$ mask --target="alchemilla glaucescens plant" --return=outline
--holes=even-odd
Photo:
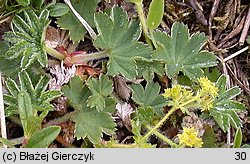
[[[138,147],[142,148],[157,147],[149,140],[154,136],[166,147],[180,148],[189,147],[205,147],[209,144],[215,145],[214,127],[228,134],[231,128],[237,130],[237,139],[241,134],[241,121],[238,113],[245,110],[244,105],[234,100],[241,92],[240,87],[226,88],[227,77],[225,75],[217,76],[215,81],[211,81],[208,75],[204,75],[204,69],[217,66],[216,55],[206,50],[207,36],[203,33],[198,32],[190,34],[188,27],[182,22],[173,22],[169,34],[158,27],[162,21],[164,10],[164,0],[153,0],[150,5],[148,13],[145,17],[141,0],[133,0],[126,2],[135,6],[138,17],[130,18],[124,8],[115,5],[107,10],[97,12],[96,8],[100,0],[73,0],[60,3],[53,2],[48,4],[43,1],[26,3],[20,0],[18,4],[25,8],[17,8],[11,23],[11,31],[5,32],[4,40],[1,44],[0,69],[5,78],[5,84],[7,91],[4,96],[5,110],[6,117],[17,120],[23,129],[23,139],[20,147],[47,147],[56,139],[66,131],[62,129],[64,122],[71,122],[72,133],[66,132],[72,136],[70,143],[75,139],[84,141],[82,147],[90,145],[96,147]],[[126,144],[118,140],[117,134],[119,127],[117,117],[132,135],[132,142]],[[51,119],[60,101],[67,103],[59,118]],[[179,131],[171,137],[163,133],[167,125],[179,127]],[[195,122],[185,125],[180,123],[183,117],[198,118],[199,127]],[[76,46],[89,41],[92,45],[92,50],[77,49]],[[2,138],[0,142],[11,147],[15,147],[16,143]],[[190,83],[186,85],[180,82],[181,77],[188,79]],[[57,27],[69,31],[69,37],[62,37],[65,32]],[[241,140],[234,140],[235,145],[241,146]],[[213,122],[213,125],[205,124],[204,121]],[[168,81],[164,86],[164,79]],[[209,141],[209,137],[214,139]]]

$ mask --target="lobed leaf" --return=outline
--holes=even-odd
[[[243,104],[232,100],[234,98],[241,93],[241,90],[237,87],[230,88],[229,90],[226,90],[226,77],[225,75],[221,75],[217,81],[216,83],[216,87],[218,87],[219,91],[218,96],[214,103],[214,106],[211,112],[210,113],[223,131],[225,132],[228,131],[229,126],[231,125],[236,129],[241,127],[241,122],[239,117],[236,111],[245,111],[245,107]]]
[[[116,125],[109,112],[110,111],[111,111],[110,107],[114,107],[114,103],[111,99],[107,100],[105,100],[107,103],[106,109],[102,111],[98,111],[97,109],[93,108],[90,109],[87,105],[87,101],[91,93],[86,84],[84,84],[82,80],[78,77],[76,76],[71,79],[71,80],[68,86],[63,86],[62,90],[63,90],[64,94],[68,99],[69,104],[75,109],[77,110],[76,112],[71,118],[75,123],[75,131],[76,129],[75,135],[78,139],[87,137],[89,138],[91,142],[96,143],[101,142],[102,132],[109,134],[113,133]]]
[[[32,106],[32,110],[33,110],[35,114],[37,111],[41,111],[41,112],[45,111],[49,111],[53,110],[53,105],[50,104],[50,100],[51,101],[58,97],[62,94],[60,91],[45,91],[47,88],[49,80],[47,77],[43,76],[40,77],[36,86],[34,87],[32,83],[31,78],[33,78],[33,76],[30,77],[28,73],[25,71],[21,71],[23,72],[19,72],[18,78],[20,83],[19,87],[14,80],[10,79],[10,78],[6,80],[6,86],[10,94],[11,95],[4,95],[5,99],[4,103],[8,106],[8,111],[6,115],[9,116],[13,114],[18,114],[18,107],[16,103],[18,98],[17,99],[17,95],[19,95],[21,91],[25,91],[28,95],[31,101]]]
[[[78,42],[81,40],[83,40],[86,33],[86,30],[76,17],[74,15],[72,12],[69,12],[58,19],[57,23],[61,28],[66,29],[70,31],[70,37],[73,42]],[[71,0],[72,5],[75,9],[89,24],[89,25],[93,27],[94,25],[94,15],[96,8],[97,4],[101,1],[99,0]]]
[[[76,112],[72,118],[72,120],[76,123],[75,125],[76,133],[75,131],[75,136],[79,139],[83,139],[86,137],[88,137],[92,143],[98,143],[101,141],[102,133],[103,132],[107,134],[112,134],[116,125],[114,122],[114,121],[109,113],[101,111],[99,112],[96,110],[89,109],[85,109],[85,110],[78,111],[77,114]]]
[[[138,71],[138,75],[139,77],[143,77],[147,82],[152,82],[154,77],[154,73],[158,74],[159,75],[163,75],[164,73],[164,68],[162,63],[158,61],[143,59],[136,59],[136,64]]]
[[[141,31],[138,21],[129,21],[127,14],[122,8],[116,6],[111,9],[110,15],[103,13],[97,13],[95,16],[95,22],[98,32],[98,37],[94,42],[94,46],[102,49],[106,49],[108,53],[109,58],[108,65],[108,75],[116,75],[121,74],[128,78],[135,78],[136,74],[136,69],[135,58],[141,57],[148,58],[150,57],[150,49],[145,45],[136,41],[139,39]]]
[[[132,91],[133,91],[132,98],[134,101],[140,105],[140,107],[144,108],[151,107],[155,110],[154,111],[160,115],[161,115],[163,111],[163,107],[167,105],[167,101],[166,100],[163,96],[159,94],[160,90],[160,86],[158,84],[154,83],[148,83],[144,90],[142,85],[137,85],[133,84],[131,87]]]
[[[168,77],[173,78],[177,76],[180,71],[182,72],[190,78],[193,79],[203,76],[203,70],[200,68],[215,66],[216,64],[216,57],[210,53],[205,51],[200,51],[202,47],[206,41],[206,36],[202,33],[196,33],[190,36],[189,37],[188,27],[182,23],[178,23],[178,22],[173,24],[171,31],[171,37],[162,32],[158,31],[154,33],[155,40],[158,42],[159,46],[155,52],[154,59],[161,61],[165,64],[165,70]]]
[[[49,18],[48,20],[49,13],[47,10],[43,10],[38,17],[32,10],[25,10],[22,12],[22,16],[21,18],[21,14],[14,17],[12,23],[13,28],[13,32],[9,32],[5,33],[4,38],[6,41],[10,42],[12,46],[6,53],[6,58],[9,59],[13,59],[20,60],[21,58],[20,64],[22,69],[26,69],[37,59],[39,63],[43,66],[47,66],[47,54],[45,50],[44,45],[45,36],[44,34],[46,30],[46,28],[49,23]],[[18,58],[16,57],[20,57],[20,59]]]
[[[92,93],[88,100],[88,106],[92,108],[93,107],[97,107],[95,108],[99,111],[102,111],[105,107],[105,97],[106,97],[112,93],[113,89],[112,85],[112,81],[110,80],[109,79],[107,75],[101,74],[98,80],[93,78],[87,81],[87,84]]]

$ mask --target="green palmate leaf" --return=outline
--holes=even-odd
[[[6,32],[4,36],[4,39],[9,42],[10,42],[12,46],[9,49],[6,53],[5,56],[6,59],[14,59],[18,60],[21,65],[22,70],[23,69],[27,69],[26,68],[37,60],[42,66],[46,66],[47,64],[47,56],[44,45],[44,35],[46,28],[49,23],[49,18],[48,20],[49,13],[47,10],[43,10],[39,16],[36,15],[33,10],[29,10],[27,11],[23,11],[23,17],[17,15],[14,17],[12,22],[13,32]]]
[[[113,89],[112,85],[112,81],[110,80],[109,79],[107,75],[101,74],[98,80],[93,78],[89,80],[88,80],[87,84],[92,93],[92,97],[91,95],[88,100],[88,104],[92,109],[92,107],[96,107],[99,111],[103,110],[105,107],[105,97],[106,97],[112,93]]]
[[[72,120],[76,123],[75,127],[76,131],[75,136],[79,139],[83,138],[88,137],[92,143],[97,143],[101,141],[102,133],[103,132],[107,134],[112,134],[114,131],[115,124],[114,121],[109,113],[105,112],[99,112],[96,110],[90,109],[86,109],[78,112],[72,117]]]
[[[241,122],[239,117],[237,113],[235,112],[240,111],[244,111],[246,107],[242,104],[238,102],[231,100],[241,93],[241,91],[238,87],[234,87],[228,90],[226,90],[226,77],[227,76],[223,75],[217,80],[216,85],[218,87],[219,91],[217,98],[214,103],[214,107],[213,108],[210,112],[210,114],[215,120],[223,131],[225,132],[229,130],[230,125],[237,129],[241,127]]]
[[[49,111],[53,110],[53,106],[50,104],[50,100],[51,101],[58,97],[62,94],[60,91],[46,91],[49,81],[48,77],[44,76],[41,76],[36,86],[33,86],[30,76],[28,75],[26,71],[21,71],[23,72],[20,72],[18,77],[19,77],[20,86],[17,85],[15,81],[11,79],[7,79],[6,82],[6,86],[10,94],[11,95],[4,95],[4,103],[8,106],[6,109],[6,116],[9,116],[14,114],[18,114],[17,96],[20,92],[20,90],[24,90],[29,96],[31,101],[33,111]]]
[[[137,85],[133,84],[131,87],[132,91],[133,91],[132,98],[134,101],[142,107],[144,108],[151,107],[155,110],[156,113],[161,114],[162,114],[163,108],[163,107],[167,105],[167,101],[166,100],[163,96],[159,94],[160,90],[160,86],[158,84],[154,83],[148,83],[144,90],[143,85]]]
[[[61,127],[57,126],[52,126],[36,131],[31,137],[28,141],[28,144],[24,147],[29,148],[45,148],[49,146],[56,138],[60,132]]]
[[[70,38],[71,38],[73,42],[78,42],[83,39],[86,32],[86,30],[76,17],[74,15],[72,12],[69,12],[58,19],[57,23],[61,28],[66,29],[70,31]],[[87,21],[89,25],[93,27],[94,25],[94,15],[96,8],[97,5],[100,0],[71,0],[71,2],[73,6],[80,15]]]
[[[235,135],[234,141],[233,148],[240,148],[242,143],[242,132],[241,128],[238,128]]]
[[[158,32],[154,33],[155,40],[160,44],[155,52],[154,59],[161,61],[165,64],[165,70],[168,77],[172,78],[177,76],[180,71],[192,79],[202,76],[203,72],[201,68],[215,66],[216,64],[216,57],[210,53],[205,51],[200,51],[202,47],[206,41],[206,36],[202,33],[196,33],[190,36],[189,37],[188,27],[181,23],[177,23],[179,22],[173,24],[171,31],[171,37],[162,32]]]
[[[91,97],[91,92],[88,88],[79,77],[73,77],[70,82],[68,86],[64,86],[62,89],[70,104],[73,108],[77,110],[75,114],[73,115],[71,119],[75,122],[75,127],[76,131],[75,135],[78,139],[88,137],[93,143],[97,143],[101,141],[102,133],[103,132],[110,134],[114,132],[115,124],[109,112],[110,111],[110,107],[114,107],[113,103],[110,99],[105,101],[106,103],[107,101],[106,108],[102,110],[104,111],[98,111],[97,109],[93,108],[90,109],[87,105],[87,101],[89,97],[90,95]]]
[[[160,24],[162,20],[164,12],[164,0],[152,0],[152,1],[149,8],[149,12],[147,18],[147,24],[148,28],[152,30],[158,27]]]
[[[135,57],[141,57],[150,58],[150,51],[147,46],[141,43],[137,42],[139,38],[141,31],[138,21],[129,21],[126,13],[123,9],[116,6],[112,8],[109,16],[103,13],[99,13],[95,15],[95,21],[98,32],[98,36],[93,45],[102,49],[106,49],[108,53],[109,58],[108,65],[108,75],[116,75],[121,74],[128,78],[134,78],[136,75],[136,70]]]
[[[139,77],[143,77],[146,81],[151,82],[153,81],[154,73],[157,73],[159,75],[163,75],[164,73],[164,69],[163,64],[158,61],[154,61],[145,59],[136,59],[136,63],[138,71],[138,75]]]
[[[148,125],[149,124],[154,120],[155,116],[155,112],[152,107],[147,107],[145,108],[139,107],[136,112],[135,114],[135,116],[136,114],[135,119],[139,119],[139,120],[141,124],[142,125],[146,125],[144,124]]]
[[[56,3],[53,5],[49,6],[48,10],[50,11],[50,16],[55,17],[59,17],[64,15],[65,14],[69,12],[69,9],[67,5],[63,3]]]

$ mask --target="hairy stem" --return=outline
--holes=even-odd
[[[153,134],[162,140],[166,143],[170,145],[172,147],[178,147],[178,145],[174,143],[174,142],[163,135],[156,130],[156,131],[153,132]],[[148,129],[150,132],[152,129],[152,127],[148,125],[145,125],[146,129]]]
[[[77,112],[76,111],[68,113],[63,116],[50,121],[43,125],[43,128],[50,126],[56,125],[60,125],[59,124],[64,122],[70,120],[70,118]]]
[[[143,10],[143,4],[141,3],[135,3],[138,14],[142,27],[142,28],[144,35],[145,38],[147,43],[152,47],[152,44],[148,36],[149,36],[148,34],[148,30],[145,17]]]
[[[162,121],[161,119],[159,123],[158,121],[158,124],[149,131],[146,135],[141,138],[141,141],[149,139],[147,138],[156,131],[168,118],[171,114],[175,112],[178,108],[176,109],[177,108],[173,108],[163,117]]]
[[[112,143],[110,146],[110,148],[136,148],[137,147],[136,144],[122,144],[116,143]]]
[[[47,53],[51,56],[56,58],[57,59],[62,60],[66,57],[65,56],[56,50],[52,48],[45,44],[45,48]]]
[[[78,54],[72,57],[70,60],[71,63],[76,65],[80,65],[86,62],[93,60],[101,59],[107,57],[108,57],[108,51],[101,51],[99,52],[87,54],[81,53],[83,54]]]

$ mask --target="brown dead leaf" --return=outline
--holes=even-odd
[[[114,91],[117,96],[123,100],[128,101],[130,97],[131,93],[131,89],[128,86],[126,82],[127,81],[124,77],[118,76],[114,76],[113,79]]]

